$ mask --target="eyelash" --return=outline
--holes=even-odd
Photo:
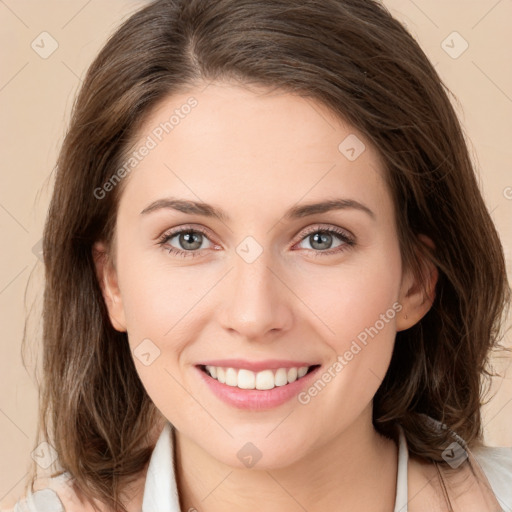
[[[331,227],[327,228],[321,228],[315,226],[306,230],[302,237],[297,243],[301,242],[313,233],[325,233],[337,235],[343,244],[333,249],[323,250],[306,249],[313,252],[315,256],[328,256],[333,254],[340,253],[355,245],[355,240],[344,231],[338,228]],[[171,254],[182,257],[194,257],[200,254],[200,250],[187,251],[181,250],[171,246],[166,246],[167,242],[176,236],[182,233],[199,233],[208,238],[208,233],[203,229],[195,227],[194,228],[186,226],[175,231],[165,233],[159,238],[158,243],[161,247],[165,248],[169,254]]]

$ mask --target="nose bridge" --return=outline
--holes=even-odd
[[[263,292],[269,285],[269,281],[271,281],[272,273],[270,269],[275,262],[272,261],[271,252],[271,248],[267,246],[265,247],[257,240],[252,236],[246,236],[235,248],[235,254],[233,256],[233,263],[235,267],[234,276],[236,283],[237,291],[243,291],[243,287],[249,285],[253,287],[255,292],[257,287]]]
[[[234,275],[236,292],[242,299],[245,295],[262,298],[267,295],[272,296],[272,281],[276,279],[271,270],[272,262],[267,250],[253,261],[247,261],[242,257],[235,258],[235,268]]]
[[[248,338],[257,338],[265,335],[268,331],[285,328],[291,317],[286,291],[284,286],[275,275],[275,271],[270,252],[262,248],[259,250],[250,240],[247,245],[241,244],[237,247],[237,253],[234,257],[234,270],[229,281],[229,288],[226,292],[226,299],[223,320],[224,327],[235,330],[241,335]]]

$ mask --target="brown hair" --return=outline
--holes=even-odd
[[[92,246],[96,240],[111,242],[122,183],[99,200],[94,193],[119,170],[140,126],[158,102],[175,93],[218,79],[277,88],[319,101],[366,136],[382,155],[395,207],[403,263],[422,276],[421,256],[429,259],[440,272],[433,307],[418,324],[398,334],[390,367],[374,399],[374,425],[381,433],[392,436],[396,422],[403,426],[411,452],[438,462],[447,443],[447,431],[438,432],[424,422],[423,413],[440,421],[471,444],[481,439],[481,375],[491,375],[486,368],[490,349],[498,347],[502,314],[510,298],[502,246],[480,193],[463,134],[443,83],[413,37],[377,0],[319,0],[311,3],[295,0],[160,0],[134,14],[114,34],[91,65],[76,102],[69,129],[58,160],[55,187],[44,232],[43,250],[46,274],[44,301],[44,379],[41,390],[40,429],[58,452],[60,467],[71,475],[86,499],[96,498],[114,508],[123,508],[119,501],[125,481],[144,469],[151,454],[150,428],[160,416],[137,376],[125,333],[117,332],[111,325],[95,273]],[[435,250],[422,243],[418,235],[423,233],[434,242]]]

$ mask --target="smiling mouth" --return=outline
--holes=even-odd
[[[229,367],[198,365],[198,368],[211,378],[225,385],[246,390],[270,390],[276,387],[282,387],[301,379],[313,371],[321,365],[316,365],[299,367],[268,369],[257,372],[245,369],[240,369]]]

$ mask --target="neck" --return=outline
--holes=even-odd
[[[393,512],[396,489],[397,459],[397,447],[394,442],[377,433],[371,423],[371,411],[332,439],[324,441],[319,439],[314,448],[292,464],[273,469],[242,469],[229,466],[215,459],[190,439],[175,430],[175,453],[177,480],[181,510],[196,510],[202,512],[224,512],[228,510],[261,511],[263,499],[265,512],[290,512],[302,509],[310,512],[324,510],[350,511],[359,510],[371,510],[377,512]]]

